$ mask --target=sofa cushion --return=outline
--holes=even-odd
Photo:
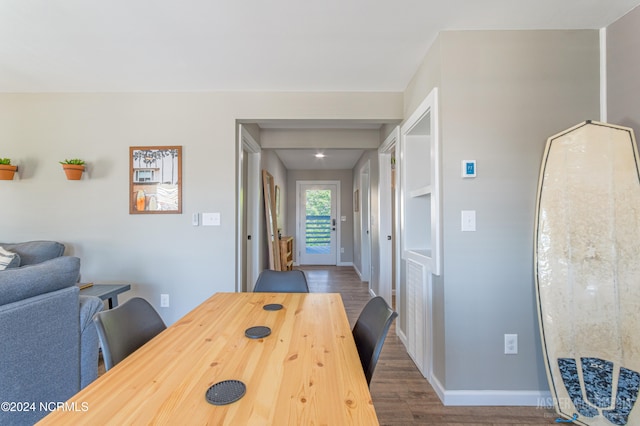
[[[79,276],[80,264],[80,259],[75,257],[64,256],[59,257],[33,265],[10,269],[5,270],[0,273],[0,305],[10,303],[52,291],[75,285]]]
[[[21,260],[19,254],[9,251],[0,246],[0,270],[4,270],[6,269],[19,267]]]
[[[0,246],[4,247],[5,249],[19,254],[21,259],[21,266],[29,265],[38,263],[58,257],[63,255],[65,248],[64,244],[54,241],[28,241],[30,242],[14,243],[0,243]]]

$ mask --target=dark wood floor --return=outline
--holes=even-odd
[[[554,424],[557,417],[553,410],[534,407],[445,407],[427,381],[423,377],[407,354],[404,346],[395,333],[395,323],[389,332],[371,383],[370,388],[374,404],[381,425],[539,425]],[[370,297],[367,283],[361,281],[352,267],[305,267],[298,268],[306,272],[311,292],[340,292],[352,327],[360,312]]]

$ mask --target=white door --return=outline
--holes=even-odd
[[[259,200],[261,191],[260,186],[261,177],[260,168],[261,149],[259,145],[241,124],[239,125],[237,151],[237,178],[238,186],[237,190],[238,216],[237,255],[236,291],[251,291],[259,273],[260,245],[261,236],[259,232],[260,206]]]
[[[300,265],[337,265],[337,238],[338,228],[337,213],[338,183],[304,183],[298,182],[298,200],[297,204],[298,216],[297,260]]]
[[[379,274],[378,295],[382,296],[390,306],[394,306],[392,297],[392,293],[395,288],[395,267],[399,254],[394,249],[398,247],[396,240],[394,213],[396,211],[395,202],[396,198],[395,193],[397,187],[394,183],[394,167],[396,155],[396,149],[399,139],[399,127],[396,127],[379,148],[379,224],[378,239],[379,249]]]

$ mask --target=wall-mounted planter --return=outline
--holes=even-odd
[[[0,180],[12,180],[14,179],[14,175],[18,168],[17,166],[11,165],[0,165]]]
[[[64,170],[68,180],[80,180],[85,169],[85,165],[66,164],[62,164],[62,166]]]

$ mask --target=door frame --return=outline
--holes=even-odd
[[[247,282],[246,291],[252,291],[259,274],[260,244],[262,237],[260,233],[260,210],[261,192],[260,188],[261,176],[261,147],[242,124],[238,124],[237,159],[237,167],[236,210],[237,216],[236,267],[236,291],[243,291],[242,277],[245,270]],[[246,183],[243,177],[243,164],[245,155],[248,156],[248,166]],[[243,219],[242,192],[246,194],[247,205],[246,207],[247,217]],[[243,245],[246,240],[247,245],[246,260],[243,256]],[[246,235],[243,231],[243,223],[246,219]]]
[[[341,220],[339,220],[341,211],[341,181],[337,180],[296,180],[296,232],[295,241],[299,241],[296,245],[296,254],[294,263],[296,266],[300,264],[300,259],[302,235],[301,227],[303,222],[300,219],[300,215],[302,211],[301,204],[301,185],[336,185],[336,210],[335,214],[336,226],[336,234],[335,232],[336,244],[335,263],[332,265],[339,265],[341,241]]]
[[[392,206],[392,174],[391,158],[394,153],[398,164],[398,150],[400,138],[400,127],[396,126],[383,142],[378,149],[379,169],[378,202],[379,221],[378,219],[379,256],[378,263],[379,267],[378,282],[379,295],[383,297],[389,305],[393,307],[392,298],[393,294],[392,283],[394,279],[397,284],[400,279],[400,245],[398,241],[399,232],[397,216],[399,209],[399,194],[398,175],[396,169],[395,201]],[[393,261],[396,266],[396,274],[393,278]],[[393,221],[392,207],[396,214],[396,222]]]
[[[360,197],[360,219],[359,223],[360,227],[360,277],[362,281],[368,282],[370,294],[372,291],[372,249],[371,226],[371,187],[370,160],[367,160],[361,169],[359,175]]]

